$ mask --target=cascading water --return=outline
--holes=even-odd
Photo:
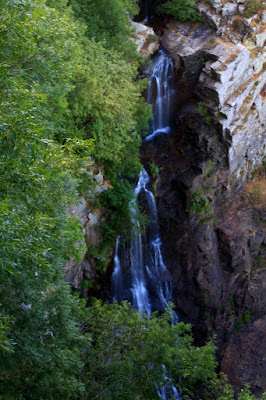
[[[117,239],[114,261],[115,266],[112,278],[113,282],[113,297],[119,301],[125,299],[129,300],[138,311],[144,311],[149,315],[152,309],[157,309],[163,311],[167,306],[167,302],[171,301],[172,295],[171,280],[168,272],[165,266],[161,252],[161,244],[157,211],[156,204],[153,194],[148,188],[150,179],[147,172],[144,169],[140,174],[138,182],[134,192],[135,196],[130,205],[132,224],[131,240],[129,245],[121,243],[121,237]],[[150,140],[160,133],[170,132],[172,123],[171,119],[174,94],[174,77],[172,60],[167,56],[163,50],[159,50],[155,58],[149,78],[148,101],[153,107],[153,118],[150,129],[151,133],[147,136],[145,140]],[[143,201],[148,205],[150,222],[146,230],[142,235],[138,218],[138,196],[142,196]]]
[[[147,172],[144,169],[140,174],[139,180],[134,192],[135,196],[130,205],[131,215],[133,228],[131,234],[131,239],[127,250],[125,245],[120,245],[120,236],[117,240],[114,261],[115,266],[112,278],[113,282],[113,298],[119,300],[128,299],[140,312],[146,312],[149,316],[153,308],[162,311],[168,306],[168,302],[172,300],[172,289],[170,277],[163,260],[161,252],[161,242],[159,232],[159,228],[157,210],[155,200],[152,192],[146,188],[150,180]],[[138,207],[137,198],[140,193],[143,197],[143,200],[147,203],[149,211],[149,225],[146,231],[141,234],[140,224],[138,220]],[[177,317],[174,314],[172,318],[176,321]]]
[[[144,18],[143,22],[148,22],[149,20],[149,0],[145,0],[144,9]]]
[[[152,191],[148,189],[150,181],[148,173],[144,170],[140,172],[138,183],[134,191],[134,197],[130,205],[132,228],[130,243],[123,243],[120,237],[117,238],[114,261],[114,271],[112,276],[113,290],[113,298],[119,301],[124,300],[129,300],[135,308],[150,315],[153,309],[163,311],[168,307],[168,302],[172,300],[172,286],[170,276],[164,263],[161,251],[161,243],[156,203]],[[171,129],[171,118],[174,92],[173,85],[173,66],[172,61],[161,49],[155,58],[152,70],[148,92],[148,102],[153,105],[153,120],[151,126],[151,132],[144,140],[151,140],[160,133],[169,133]],[[149,225],[142,233],[138,216],[138,200],[140,196],[145,203],[149,211]],[[177,400],[181,398],[173,384],[169,381],[168,385],[158,390],[158,396],[164,400],[170,397]],[[173,323],[177,323],[177,315],[173,312],[172,317]]]
[[[174,81],[174,71],[172,59],[168,57],[163,50],[159,50],[157,56],[154,60],[154,63],[152,68],[152,72],[149,78],[149,84],[147,100],[153,107],[153,117],[149,133],[145,139],[147,141],[151,140],[156,136],[162,133],[170,133],[172,125],[172,118],[175,94]]]
[[[139,180],[134,191],[135,196],[130,205],[131,214],[133,229],[132,227],[131,238],[129,246],[120,243],[121,237],[117,238],[114,260],[115,268],[112,276],[113,284],[113,297],[117,300],[129,300],[132,304],[134,308],[138,309],[140,313],[144,312],[150,316],[152,309],[165,310],[168,306],[168,302],[172,300],[172,287],[170,277],[162,258],[157,210],[155,200],[153,194],[147,187],[150,181],[148,174],[144,169],[140,174]],[[150,222],[146,231],[141,233],[140,224],[138,218],[138,195],[142,195],[148,206]],[[157,391],[158,396],[163,400],[167,400],[170,397],[176,400],[182,399],[170,379],[168,384]],[[172,323],[178,323],[178,318],[176,313],[172,312]],[[165,370],[165,378],[167,381],[167,374]]]

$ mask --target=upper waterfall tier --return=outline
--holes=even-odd
[[[173,124],[172,119],[175,93],[174,80],[174,71],[172,59],[166,55],[165,50],[159,50],[154,60],[151,73],[149,77],[149,84],[147,100],[153,107],[153,118],[151,124],[149,133],[145,140],[147,141],[152,139],[159,134],[164,133],[169,133]]]

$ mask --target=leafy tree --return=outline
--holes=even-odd
[[[94,138],[94,155],[100,162],[112,161],[122,169],[120,165],[139,164],[138,151],[141,139],[139,132],[148,128],[147,122],[151,114],[150,107],[146,105],[141,95],[142,90],[147,86],[147,81],[135,81],[137,74],[136,67],[127,63],[118,53],[104,49],[100,44],[91,42],[86,47],[86,59],[84,63],[83,72],[78,75],[75,88],[69,97],[69,103],[71,111],[68,125],[70,129],[63,135],[85,138]]]
[[[201,18],[197,11],[195,1],[193,0],[168,0],[162,4],[157,7],[157,12],[160,14],[164,14],[173,16],[176,20],[184,22],[190,21],[192,22],[196,22],[201,21]]]
[[[204,392],[203,396],[204,400],[233,400],[235,399],[233,387],[229,384],[228,377],[224,374],[221,373],[220,375],[210,381],[207,388]],[[255,400],[256,398],[250,391],[249,385],[245,385],[245,386],[237,396],[237,400]],[[261,400],[266,400],[266,393],[264,393],[261,398]]]
[[[38,400],[43,399],[73,399],[82,393],[83,386],[79,381],[79,373],[82,367],[81,354],[81,347],[85,345],[86,337],[80,335],[78,328],[77,321],[73,316],[79,314],[79,309],[69,291],[69,287],[64,283],[58,280],[53,284],[48,285],[43,282],[44,274],[40,274],[30,277],[25,274],[22,279],[13,280],[9,279],[0,287],[2,294],[1,299],[3,307],[8,310],[12,318],[7,332],[9,339],[13,341],[13,353],[1,352],[0,379],[1,380],[0,397],[10,400],[15,400],[22,396],[21,398]],[[32,289],[29,293],[29,285]]]
[[[112,398],[124,400],[141,399],[157,399],[156,381],[158,388],[170,382],[177,382],[182,379],[181,387],[191,389],[198,382],[207,382],[209,378],[215,376],[214,369],[215,365],[214,348],[212,341],[201,348],[195,348],[192,344],[192,338],[189,326],[182,323],[177,325],[171,325],[171,309],[167,310],[163,315],[154,314],[149,318],[143,314],[140,318],[138,311],[133,309],[128,303],[124,302],[120,305],[116,304],[103,304],[96,299],[88,310],[87,328],[92,337],[92,346],[88,348],[85,354],[85,365],[83,373],[83,380],[86,386],[86,395],[84,399],[98,398],[103,400]],[[164,375],[167,370],[167,377]]]
[[[87,27],[87,34],[89,38],[94,38],[96,42],[102,42],[107,49],[114,49],[124,54],[127,59],[133,60],[137,58],[136,47],[130,39],[131,25],[128,17],[128,13],[135,16],[138,12],[137,0],[74,0],[70,0],[70,4],[74,11],[76,17],[84,21]]]
[[[1,30],[0,39],[1,51],[0,58],[0,100],[1,106],[0,129],[0,151],[1,155],[0,194],[0,310],[1,314],[0,339],[1,364],[0,369],[0,397],[10,400],[21,398],[34,399],[75,398],[82,389],[78,379],[81,362],[79,346],[82,342],[77,323],[77,309],[67,286],[62,281],[62,265],[64,260],[74,255],[78,260],[84,249],[79,243],[83,233],[79,223],[66,215],[67,206],[77,196],[75,178],[76,172],[73,168],[74,157],[67,154],[66,149],[54,141],[53,137],[68,107],[66,97],[73,86],[73,80],[79,68],[82,51],[79,29],[71,18],[70,13],[61,16],[56,10],[48,8],[42,0],[10,1],[2,0]]]
[[[1,173],[0,178],[0,229],[1,233],[0,250],[0,349],[1,355],[0,378],[1,382],[0,397],[10,400],[21,399],[73,399],[82,394],[83,386],[79,380],[79,373],[82,366],[81,350],[84,340],[79,331],[79,309],[68,288],[62,281],[64,261],[72,257],[79,261],[84,251],[82,230],[79,222],[65,214],[69,204],[77,198],[81,171],[93,149],[92,144],[94,139],[94,154],[96,158],[109,164],[109,169],[116,172],[130,154],[132,169],[138,164],[137,155],[140,138],[139,131],[145,128],[149,113],[141,98],[142,83],[136,81],[137,67],[125,61],[117,52],[108,50],[102,45],[86,38],[84,24],[74,21],[72,12],[63,0],[58,2],[38,0],[1,0],[2,10],[0,44],[0,101],[1,105],[0,128]],[[132,3],[123,2],[124,11]]]
[[[11,346],[11,341],[9,340],[8,339],[5,333],[8,329],[8,319],[4,316],[0,314],[0,352],[5,351],[7,352],[12,351]]]

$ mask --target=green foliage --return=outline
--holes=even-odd
[[[169,309],[162,315],[154,314],[149,318],[144,315],[140,318],[138,311],[133,309],[128,303],[124,302],[120,305],[116,304],[103,304],[96,299],[88,310],[87,325],[92,338],[93,345],[85,351],[85,367],[83,373],[83,379],[86,385],[86,396],[83,400],[93,398],[125,400],[138,399],[153,400],[158,397],[154,381],[161,387],[166,383],[163,366],[164,364],[167,371],[168,378],[176,382],[181,378],[181,388],[193,391],[195,384],[201,382],[206,382],[215,375],[214,370],[215,365],[214,350],[214,344],[210,342],[201,348],[197,348],[192,345],[193,340],[190,331],[190,326],[182,323],[177,325],[171,325],[171,310]]]
[[[54,135],[60,127],[68,108],[67,95],[73,88],[73,81],[79,69],[82,53],[79,28],[73,21],[69,12],[62,14],[48,7],[41,0],[27,1],[2,1],[1,29],[0,40],[1,49],[0,60],[0,102],[1,106],[0,127],[0,189],[0,305],[1,309],[0,344],[1,361],[0,372],[1,387],[0,396],[7,399],[62,399],[75,398],[82,390],[78,377],[82,365],[79,347],[83,342],[77,324],[78,309],[66,284],[62,283],[62,263],[73,256],[79,261],[84,248],[81,240],[83,236],[80,223],[66,215],[67,206],[77,197],[75,177],[84,163],[83,155],[79,158],[80,152],[70,152],[54,141]],[[87,150],[90,144],[83,142]]]
[[[152,162],[150,165],[150,172],[153,178],[154,178],[158,175],[159,171],[159,168]]]
[[[101,207],[107,211],[105,220],[101,227],[101,232],[105,243],[113,245],[118,234],[122,234],[127,237],[130,233],[132,228],[132,223],[130,209],[130,202],[133,197],[133,192],[132,187],[126,179],[121,181],[115,177],[111,182],[114,189],[105,191],[101,194],[100,199]]]
[[[247,383],[245,386],[238,395],[238,400],[256,400],[259,399],[250,392],[250,387]],[[261,400],[265,400],[266,398],[266,393],[264,393],[261,398]]]
[[[200,101],[198,104],[197,108],[198,112],[204,119],[206,124],[209,125],[211,124],[211,118],[208,113],[208,111],[204,102]]]
[[[263,10],[265,6],[261,0],[247,0],[247,2],[245,4],[244,16],[247,18],[249,18],[255,14],[256,14]]]
[[[0,355],[2,351],[8,352],[12,351],[11,344],[12,346],[12,343],[8,338],[6,335],[6,331],[7,331],[9,326],[9,322],[8,318],[0,314]]]
[[[92,280],[84,279],[83,280],[80,285],[80,289],[82,290],[86,288],[91,288],[93,286],[93,282]]]
[[[232,386],[229,384],[227,376],[223,374],[219,374],[221,375],[217,377],[209,382],[208,387],[204,392],[204,400],[233,400],[234,398],[234,392]]]
[[[176,20],[184,22],[190,21],[192,22],[196,22],[201,21],[201,18],[197,11],[195,1],[193,0],[168,0],[162,4],[157,7],[157,12],[160,14],[164,14],[173,16]]]
[[[158,41],[158,37],[157,36],[152,34],[148,34],[147,38],[150,43],[153,43]]]
[[[229,384],[227,376],[221,373],[219,376],[209,382],[208,388],[204,393],[204,400],[233,400],[235,399],[233,387]],[[249,385],[245,385],[245,386],[237,396],[237,400],[253,400],[257,399],[250,391]],[[266,393],[264,393],[260,399],[264,400]]]
[[[105,223],[100,227],[103,234],[104,239],[102,242],[95,246],[91,244],[89,244],[87,248],[87,252],[86,256],[88,259],[93,258],[95,263],[95,271],[102,271],[106,270],[107,267],[110,262],[110,258],[113,250],[113,246],[115,245],[115,240],[117,235],[117,233],[115,237],[107,237],[104,235],[104,231]],[[95,287],[95,283],[93,286]]]
[[[190,202],[189,211],[190,213],[195,212],[201,220],[201,222],[205,222],[213,218],[211,204],[210,206],[210,201],[205,199],[206,198],[202,197],[202,193],[200,190],[196,190],[193,194],[191,204]]]
[[[13,353],[1,352],[0,381],[1,379],[0,397],[15,400],[21,395],[28,399],[75,399],[83,388],[78,379],[82,367],[81,356],[81,349],[85,344],[86,337],[81,337],[78,330],[77,321],[79,310],[72,297],[66,284],[58,280],[53,284],[48,285],[45,281],[45,274],[41,274],[31,277],[24,275],[23,279],[11,280],[6,281],[1,287],[1,298],[2,306],[12,314],[12,319],[7,334],[8,338],[14,343]],[[26,290],[30,285],[31,291]],[[13,296],[9,297],[11,292]]]
[[[243,322],[245,323],[249,323],[250,322],[250,318],[251,318],[250,314],[243,314],[242,317]]]
[[[70,4],[74,10],[75,16],[84,21],[87,27],[86,34],[90,39],[94,38],[96,42],[102,42],[106,48],[119,51],[128,59],[133,60],[138,58],[135,44],[130,40],[131,26],[127,13],[128,11],[131,16],[136,15],[139,9],[137,5],[137,1],[125,0],[70,0]]]
[[[113,162],[120,165],[120,171],[123,165],[133,166],[138,163],[138,151],[141,141],[140,131],[144,132],[147,128],[150,115],[150,107],[144,103],[141,93],[147,84],[147,80],[135,81],[138,72],[135,66],[126,62],[118,52],[106,50],[101,44],[90,41],[86,46],[86,56],[83,61],[84,62],[83,71],[77,76],[75,88],[69,96],[70,111],[67,132],[61,132],[61,141],[65,135],[69,137],[94,138],[93,156],[102,162]]]

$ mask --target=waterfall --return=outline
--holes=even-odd
[[[164,133],[170,133],[172,124],[172,117],[174,102],[175,91],[174,84],[174,71],[172,59],[166,55],[163,50],[159,50],[153,64],[152,73],[149,78],[148,99],[148,103],[152,104],[153,108],[153,116],[150,131],[145,140],[148,141],[152,139],[159,134]]]
[[[152,310],[156,310],[164,311],[168,306],[167,302],[172,301],[172,286],[170,276],[164,263],[161,251],[161,241],[159,231],[159,226],[156,203],[153,194],[147,187],[150,181],[148,174],[145,170],[141,171],[137,185],[134,191],[134,197],[130,204],[131,217],[133,226],[130,240],[127,251],[124,246],[120,246],[120,237],[117,238],[114,260],[114,271],[112,276],[113,286],[113,295],[114,299],[121,300],[126,299],[130,301],[135,308],[150,315]],[[141,233],[140,224],[138,218],[138,195],[141,194],[149,209],[149,224],[145,231]],[[173,314],[173,320],[177,323],[177,316]]]
[[[138,182],[134,191],[134,197],[130,204],[132,227],[130,242],[122,244],[120,235],[117,239],[114,260],[114,271],[112,276],[113,286],[113,298],[119,300],[129,300],[136,309],[149,315],[154,310],[164,311],[168,306],[168,302],[172,300],[172,285],[170,275],[164,263],[161,248],[161,242],[157,209],[154,195],[149,188],[150,180],[148,173],[144,169],[140,173]],[[169,133],[171,129],[171,119],[173,100],[173,65],[171,59],[167,57],[164,51],[160,50],[154,61],[148,92],[148,102],[153,105],[153,120],[151,124],[151,131],[145,140],[151,140],[160,133]],[[166,400],[170,397],[177,400],[181,398],[172,382],[167,377],[167,371],[165,371],[165,377],[168,382],[166,386],[157,391],[159,398]],[[139,220],[138,199],[140,198],[146,204],[149,211],[149,223],[142,233]],[[172,312],[172,323],[177,323],[178,319],[176,313]]]
[[[167,303],[172,300],[172,286],[170,276],[164,263],[161,251],[161,243],[157,210],[155,199],[152,192],[149,188],[150,181],[148,173],[144,170],[140,172],[138,182],[134,191],[134,197],[130,204],[132,227],[131,238],[128,244],[121,244],[121,237],[117,238],[114,261],[114,271],[112,277],[113,285],[113,298],[119,301],[125,299],[130,301],[134,307],[141,312],[143,311],[150,315],[151,311],[156,309],[162,311],[167,307]],[[171,119],[174,94],[174,73],[172,60],[166,54],[164,50],[159,50],[155,56],[149,79],[148,98],[148,102],[152,104],[153,108],[153,119],[151,123],[150,131],[145,140],[150,140],[159,133],[165,133],[170,132],[172,123]],[[138,216],[138,196],[146,204],[149,211],[149,224],[145,231],[141,232]],[[176,321],[177,317],[173,315],[173,320]]]
[[[143,22],[149,22],[149,0],[145,0],[144,11],[144,18]]]

